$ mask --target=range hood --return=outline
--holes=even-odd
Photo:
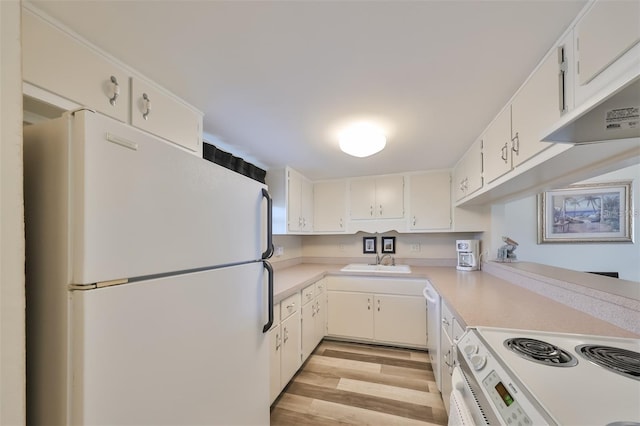
[[[620,78],[562,117],[560,121],[542,135],[541,141],[580,144],[592,143],[640,137],[640,119],[639,115],[640,103],[640,72],[635,71],[631,77]]]

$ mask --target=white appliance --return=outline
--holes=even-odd
[[[269,424],[269,388],[267,331],[272,319],[273,280],[270,266],[265,260],[271,253],[270,199],[264,185],[185,152],[161,140],[126,125],[90,111],[80,111],[34,126],[26,126],[24,134],[26,228],[27,240],[27,393],[29,424],[179,425],[208,424]]]
[[[457,357],[458,365],[455,371],[451,407],[457,406],[456,420],[472,417],[474,422],[462,424],[584,425],[640,425],[640,340],[636,339],[482,327],[468,329],[458,342]]]
[[[440,320],[441,316],[440,305],[440,296],[430,282],[427,282],[427,286],[422,290],[426,301],[427,315],[427,346],[428,354],[436,383],[438,390],[441,390],[441,373],[440,364],[441,342],[441,329]]]
[[[456,270],[469,271],[477,270],[480,268],[479,259],[479,240],[456,240],[457,263]]]

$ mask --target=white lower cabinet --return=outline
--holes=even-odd
[[[302,292],[302,299],[301,344],[301,361],[304,362],[310,355],[326,334],[326,299],[325,284],[324,280],[321,280],[305,288]]]
[[[424,298],[421,293],[426,283],[421,280],[353,277],[336,277],[328,277],[328,320],[327,335],[341,338],[414,347],[426,348],[426,311]]]
[[[410,345],[423,347],[426,346],[426,318],[425,301],[424,297],[399,295],[376,295],[374,301],[374,337],[376,341]]]
[[[328,335],[332,336],[352,338],[368,340],[373,340],[374,336],[373,309],[372,311],[373,298],[373,294],[355,292],[341,291],[328,291]]]
[[[281,391],[280,382],[281,369],[280,366],[281,356],[280,358],[282,341],[281,338],[281,330],[279,321],[269,330],[268,334],[270,353],[270,403],[273,403]],[[279,308],[279,303],[274,310]]]
[[[450,397],[452,390],[452,373],[456,358],[456,346],[459,339],[462,335],[464,331],[458,320],[447,305],[443,300],[441,304],[442,319],[441,342],[442,358],[440,363],[441,367],[441,395],[448,415],[450,411]]]
[[[274,323],[269,332],[270,352],[270,402],[272,403],[300,367],[300,293],[297,293],[285,299],[274,307]]]

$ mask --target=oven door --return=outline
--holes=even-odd
[[[452,373],[452,390],[450,398],[450,408],[448,424],[450,426],[488,425],[490,424],[473,392],[470,385],[463,372],[459,366],[455,366]],[[496,422],[491,424],[500,424]]]

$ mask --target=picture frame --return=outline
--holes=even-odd
[[[633,226],[631,180],[614,182],[572,185],[566,188],[549,191],[538,194],[538,244],[549,243],[572,243],[633,242]]]
[[[377,253],[377,238],[375,237],[363,237],[363,253],[366,254],[373,254]]]
[[[381,244],[382,248],[380,252],[385,253],[395,254],[395,241],[396,237],[387,237],[383,236],[382,238],[381,236]]]

